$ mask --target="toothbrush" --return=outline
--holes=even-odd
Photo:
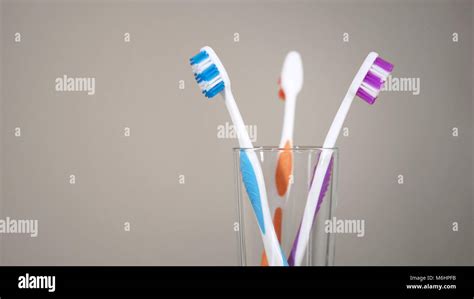
[[[293,157],[291,149],[293,146],[293,134],[294,122],[296,99],[299,92],[301,91],[303,83],[303,68],[300,53],[293,51],[286,56],[279,82],[280,86],[279,95],[281,99],[285,101],[285,107],[283,127],[279,148],[284,149],[283,152],[279,152],[278,162],[275,177],[278,195],[282,197],[286,195],[289,189],[291,176],[293,168]]]
[[[255,151],[249,150],[240,150],[240,166],[243,182],[255,214],[260,230],[266,254],[269,259],[269,264],[273,266],[287,266],[288,264],[285,256],[281,248],[272,223],[263,174],[262,169]],[[222,95],[236,131],[240,147],[244,149],[252,149],[254,148],[245,127],[243,120],[233,96],[229,77],[223,65],[212,48],[206,46],[201,49],[199,53],[190,59],[190,63],[196,80],[204,95],[210,99],[218,94]]]
[[[303,83],[303,67],[301,57],[299,53],[295,51],[291,51],[286,56],[281,73],[279,81],[279,98],[285,102],[285,106],[283,126],[281,138],[279,145],[280,150],[278,154],[278,161],[275,176],[275,181],[277,192],[279,196],[288,198],[289,193],[291,176],[293,171],[293,156],[292,152],[293,142],[293,133],[296,101],[298,93],[301,91]],[[282,214],[281,202],[278,202],[275,209],[273,222],[277,232],[277,237],[281,242],[281,236]],[[265,253],[263,253],[261,266],[267,265],[266,260]]]
[[[314,175],[311,181],[310,187],[302,221],[296,237],[290,254],[289,261],[289,265],[301,265],[309,238],[311,229],[314,219],[323,199],[328,187],[332,161],[332,154],[325,149],[334,147],[347,114],[354,98],[357,96],[372,105],[383,87],[388,76],[393,69],[393,65],[379,57],[377,53],[371,52],[366,58],[353,80],[344,98],[326,137],[323,147],[324,148],[319,157]]]

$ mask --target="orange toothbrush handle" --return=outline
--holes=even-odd
[[[280,243],[281,245],[282,217],[282,210],[279,206],[278,208],[276,208],[273,220],[273,222],[275,230],[278,240]],[[268,266],[268,261],[265,252],[265,250],[262,255],[261,267],[262,266]]]
[[[290,182],[290,177],[292,173],[292,156],[291,145],[290,141],[287,141],[283,150],[279,155],[277,167],[275,176],[275,180],[278,194],[280,196],[284,196],[288,190],[288,186]]]

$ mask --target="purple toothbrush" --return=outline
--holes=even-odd
[[[353,100],[357,96],[372,105],[383,87],[386,80],[393,69],[393,65],[379,57],[377,53],[371,52],[366,58],[353,80],[345,96],[327,135],[323,147],[325,148],[320,155],[310,187],[302,221],[295,239],[290,256],[290,264],[297,266],[301,265],[306,250],[315,216],[320,206],[328,187],[328,181],[330,177],[330,171],[332,160],[332,155],[329,149],[333,149]]]

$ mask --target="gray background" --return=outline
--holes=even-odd
[[[37,238],[20,235],[0,235],[0,261],[2,265],[232,265],[237,262],[236,237],[232,225],[236,221],[231,148],[237,145],[236,139],[217,139],[217,127],[230,121],[221,99],[209,101],[201,97],[186,60],[206,44],[216,49],[230,74],[235,95],[246,123],[257,126],[259,145],[277,145],[280,135],[283,105],[277,98],[277,81],[285,53],[294,49],[301,52],[305,69],[305,82],[297,104],[294,143],[302,145],[321,145],[330,123],[353,76],[367,53],[374,49],[396,66],[393,77],[420,77],[421,93],[415,97],[409,92],[384,92],[374,107],[355,100],[345,124],[351,132],[348,137],[340,137],[339,200],[336,217],[366,220],[366,236],[337,235],[336,265],[473,265],[473,118],[473,1],[133,1],[1,1],[1,192],[0,209],[2,218],[38,219],[40,231]],[[96,77],[96,94],[88,97],[84,92],[56,93],[54,80],[62,75]],[[14,32],[21,32],[22,43],[14,43]],[[124,32],[131,32],[131,43],[123,43]],[[343,32],[350,33],[350,43],[342,43]],[[131,127],[131,137],[123,136],[123,127]],[[21,127],[22,137],[14,137],[14,127]],[[452,32],[459,33],[459,43],[452,43]],[[69,184],[69,174],[76,174],[76,185]],[[459,137],[452,137],[452,127],[459,127]],[[178,80],[185,80],[185,90],[178,89]],[[240,33],[240,43],[233,42],[234,32]],[[404,175],[404,185],[397,184],[398,174]],[[124,231],[125,221],[131,222],[131,232]],[[459,231],[453,233],[451,224],[459,222]],[[179,184],[178,177],[185,174],[185,184]]]

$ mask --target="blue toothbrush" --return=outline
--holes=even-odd
[[[264,247],[268,260],[270,266],[288,266],[287,260],[280,246],[272,221],[263,174],[259,160],[253,148],[254,148],[247,132],[241,115],[231,91],[231,87],[230,80],[223,65],[212,48],[206,46],[202,48],[200,52],[189,60],[196,80],[204,95],[208,98],[212,98],[218,94],[222,95],[236,131],[238,138],[239,144],[242,149],[240,152],[240,166],[243,182],[252,206],[261,232]]]

